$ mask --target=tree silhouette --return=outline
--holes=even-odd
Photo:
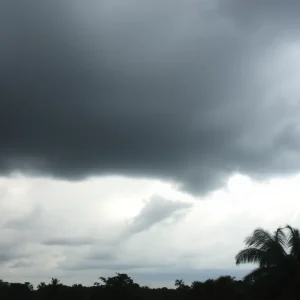
[[[182,279],[178,280],[180,279],[176,279],[175,281],[175,285],[177,289],[182,289],[180,290],[184,289],[188,289],[190,287],[186,285]]]
[[[45,282],[41,282],[41,283],[37,285],[37,289],[39,290],[46,287],[47,286]]]
[[[101,277],[99,278],[103,283],[106,287],[112,287],[110,288],[116,287],[120,288],[121,287],[138,287],[138,284],[134,283],[134,282],[131,277],[130,278],[127,274],[121,273],[116,273],[116,276],[112,277],[104,278],[106,277]]]
[[[9,283],[4,281],[1,279],[0,280],[0,287],[8,287],[9,285]]]
[[[59,282],[61,281],[56,278],[52,278],[50,284],[52,286],[57,286],[61,284]]]
[[[239,252],[236,256],[236,264],[239,265],[243,263],[253,263],[258,264],[258,267],[245,276],[245,280],[246,280],[252,283],[259,281],[261,282],[261,286],[270,287],[275,293],[280,288],[284,289],[288,284],[290,286],[291,280],[298,281],[300,270],[300,237],[299,230],[292,228],[289,224],[286,227],[277,229],[273,234],[268,231],[261,228],[256,229],[245,241],[247,247]]]
[[[37,286],[37,290],[32,290],[29,283],[11,283],[0,281],[0,299],[9,300],[52,300],[56,299],[88,300],[109,299],[154,300],[185,300],[192,299],[217,300],[221,299],[242,300],[249,300],[245,295],[245,283],[235,281],[235,279],[229,276],[222,276],[215,280],[211,279],[204,282],[195,282],[190,286],[186,285],[183,280],[175,280],[177,289],[164,287],[160,288],[151,288],[147,286],[140,286],[134,282],[132,278],[126,274],[122,273],[116,273],[116,275],[111,277],[100,277],[102,284],[98,283],[94,286],[86,287],[79,284],[74,284],[71,286],[64,285],[54,278],[51,281],[49,285],[42,282]],[[235,291],[237,285],[242,292],[237,294]]]
[[[33,285],[29,282],[25,282],[24,285],[31,291],[35,290],[34,289]]]

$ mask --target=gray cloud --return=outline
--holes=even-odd
[[[2,241],[4,240],[0,241],[0,265],[3,264],[5,264],[16,259],[27,257],[28,255],[29,254],[24,251],[22,252],[19,246],[22,242],[15,240],[8,242],[10,241]],[[1,231],[0,233],[1,235]]]
[[[235,276],[238,280],[245,276],[249,270],[227,269],[219,269],[215,268],[207,269],[195,269],[191,268],[191,269],[184,268],[179,270],[170,268],[166,271],[156,272],[148,272],[146,273],[133,271],[131,274],[135,277],[139,278],[143,281],[145,280],[149,282],[164,282],[170,284],[171,282],[174,283],[176,279],[182,279],[189,284],[193,281],[204,281],[210,278],[213,279],[217,278],[220,276],[228,275]]]
[[[72,271],[95,270],[96,269],[112,270],[116,272],[118,271],[122,271],[129,270],[127,271],[138,269],[143,269],[143,265],[141,264],[134,264],[122,263],[115,261],[98,261],[94,262],[90,260],[85,260],[87,261],[83,261],[72,264],[66,264],[65,266],[63,263],[60,267],[61,269],[71,271]],[[157,266],[152,266],[155,267],[159,267]]]
[[[159,196],[152,196],[147,202],[138,215],[132,219],[129,225],[128,231],[132,234],[133,233],[138,233],[146,230],[159,223],[163,221],[171,218],[175,218],[179,214],[186,213],[188,209],[192,207],[191,203],[187,203],[176,201],[171,201],[163,198]]]
[[[93,238],[85,237],[57,237],[59,238],[54,238],[43,241],[44,246],[45,245],[52,246],[80,246],[91,245],[95,243],[95,241]]]
[[[116,259],[116,254],[114,253],[114,249],[110,249],[105,251],[97,249],[97,252],[93,254],[88,255],[87,258],[90,259],[98,261],[112,260]]]
[[[19,261],[18,261],[15,263],[9,266],[9,268],[17,269],[18,268],[27,268],[33,265],[27,261],[21,260]]]
[[[23,230],[21,231],[30,230],[35,230],[37,226],[41,226],[42,212],[41,208],[38,205],[32,209],[29,213],[25,214],[20,217],[15,217],[7,219],[9,220],[4,221],[1,227],[4,229]]]
[[[4,263],[11,260],[15,258],[16,256],[6,252],[4,253],[0,253],[0,263]]]
[[[168,200],[156,195],[150,198],[145,204],[138,215],[130,220],[130,221],[117,238],[109,243],[90,243],[91,247],[87,255],[79,259],[72,260],[67,258],[60,264],[60,268],[64,270],[72,270],[76,271],[102,269],[119,271],[122,270],[130,270],[148,268],[160,268],[165,264],[163,263],[156,264],[152,262],[149,264],[146,257],[139,253],[140,261],[123,255],[132,247],[127,244],[136,233],[140,233],[148,230],[156,225],[161,225],[162,222],[170,222],[175,221],[185,215],[192,206],[192,204],[183,202]],[[45,245],[79,246],[84,245],[81,243],[72,243],[71,239],[64,238],[44,243]],[[170,265],[170,263],[166,261],[166,265]]]
[[[299,105],[288,104],[290,100],[298,101],[299,96],[280,91],[270,96],[274,90],[292,79],[287,76],[269,82],[261,73],[275,62],[282,43],[296,41],[300,27],[298,14],[300,3],[295,0],[280,1],[276,0],[254,1],[238,0],[212,1],[140,1],[128,0],[121,7],[116,0],[73,2],[52,1],[42,5],[35,1],[30,5],[13,1],[2,1],[0,7],[1,28],[0,79],[1,100],[0,121],[0,169],[3,174],[17,170],[73,179],[98,174],[118,174],[162,178],[178,182],[184,188],[192,192],[204,192],[219,186],[231,173],[238,171],[255,176],[266,176],[299,170],[299,156],[289,158],[289,145],[279,144],[277,137],[284,134],[284,129],[299,116]],[[293,134],[292,139],[299,137]]]

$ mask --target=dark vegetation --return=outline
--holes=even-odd
[[[176,280],[174,288],[150,288],[146,286],[141,286],[133,281],[131,277],[126,274],[116,273],[116,275],[108,278],[100,277],[99,282],[95,282],[93,286],[87,287],[77,284],[70,286],[63,285],[58,279],[54,278],[49,284],[41,283],[35,289],[29,282],[21,283],[10,283],[0,280],[0,299],[63,299],[85,300],[104,299],[147,299],[151,300],[170,299],[201,299],[206,300],[223,299],[227,300],[250,299],[300,299],[300,231],[288,226],[277,229],[273,234],[261,228],[255,230],[252,235],[245,240],[246,248],[240,251],[236,257],[236,263],[254,263],[259,266],[241,280],[237,280],[230,276],[222,276],[216,279],[209,279],[204,282],[195,281],[190,285],[186,285],[183,280]]]

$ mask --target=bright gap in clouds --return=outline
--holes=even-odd
[[[0,278],[19,281],[29,280],[36,284],[40,281],[47,281],[53,276],[59,277],[66,283],[82,282],[90,285],[101,275],[110,275],[117,271],[133,274],[135,279],[151,285],[160,284],[153,281],[153,275],[162,276],[165,284],[172,285],[178,274],[194,280],[228,274],[242,276],[243,268],[235,267],[234,256],[243,246],[244,238],[259,226],[272,230],[287,223],[297,227],[300,221],[299,211],[300,183],[300,176],[263,182],[256,182],[242,175],[235,175],[230,178],[226,187],[200,199],[180,192],[172,184],[155,180],[145,180],[120,177],[94,178],[80,182],[70,182],[37,178],[28,178],[21,175],[16,175],[9,178],[0,178],[1,243],[0,248]]]

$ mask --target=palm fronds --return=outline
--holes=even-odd
[[[278,228],[273,234],[268,231],[258,227],[252,234],[252,235],[246,238],[245,241],[247,247],[239,252],[235,257],[237,266],[243,263],[253,263],[258,264],[258,268],[253,271],[244,278],[262,277],[271,272],[277,272],[280,268],[284,273],[287,270],[294,270],[295,265],[300,265],[300,233],[298,229],[294,229],[289,225],[283,228]],[[286,229],[290,230],[288,236],[285,231]]]
[[[291,255],[295,256],[299,261],[300,257],[300,233],[298,229],[293,228],[289,225],[288,225],[285,227],[289,230],[289,234],[287,238],[287,244]]]
[[[237,254],[235,258],[236,260],[236,264],[238,265],[244,263],[259,263],[260,266],[263,259],[263,256],[265,256],[265,251],[255,248],[251,247],[253,248],[247,248],[242,250]]]
[[[270,232],[269,232],[261,228],[257,228],[259,229],[254,230],[253,234],[247,238],[246,238],[245,242],[248,247],[255,247],[267,252],[268,251],[277,249],[277,251],[283,253],[281,254],[286,255],[284,248],[286,244],[287,240],[284,232],[282,228],[277,229],[277,230],[273,236]]]

